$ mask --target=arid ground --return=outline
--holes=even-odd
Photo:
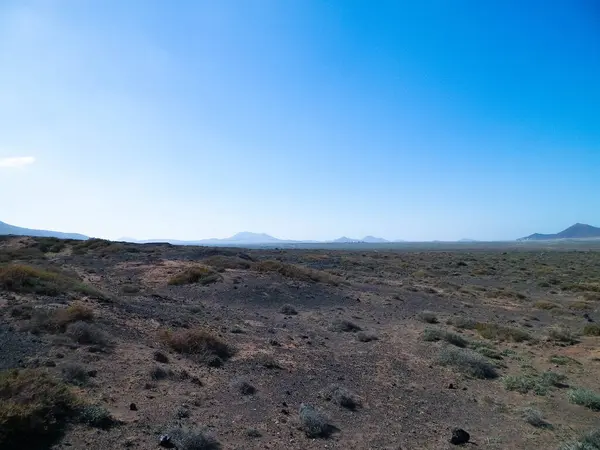
[[[600,449],[600,390],[600,252],[501,248],[444,251],[354,250],[253,250],[125,244],[99,240],[67,241],[45,238],[3,237],[0,246],[0,449],[150,449],[162,446],[184,450],[221,449],[457,449],[450,441],[455,427],[471,434],[467,449]]]

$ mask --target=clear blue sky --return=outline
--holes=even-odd
[[[370,234],[392,239],[511,239],[535,232],[556,232],[578,221],[600,226],[600,5],[593,0],[515,1],[236,0],[202,1],[126,0],[3,0],[0,9],[0,220],[17,225],[79,232],[95,236],[191,239],[228,236],[240,231],[264,232],[283,238],[326,239]]]

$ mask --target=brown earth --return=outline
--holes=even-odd
[[[600,337],[583,335],[584,326],[600,320],[600,253],[576,251],[390,251],[247,250],[110,243],[106,241],[61,241],[48,252],[45,239],[4,238],[0,243],[0,259],[6,267],[17,264],[57,271],[87,288],[62,286],[60,292],[39,292],[35,286],[16,287],[0,277],[0,369],[32,367],[62,379],[65,367],[75,363],[97,374],[72,389],[86,402],[102,405],[121,424],[104,430],[73,422],[48,449],[159,448],[159,436],[174,426],[208,430],[225,449],[447,449],[453,427],[465,428],[479,449],[550,449],[597,426],[600,412],[569,402],[568,391],[575,386],[600,391]],[[439,362],[439,354],[453,344],[423,340],[423,330],[432,328],[452,332],[468,340],[468,348],[489,348],[499,377],[481,380]],[[90,320],[112,343],[105,346],[78,342],[65,328],[42,326],[36,317],[44,311],[65,309],[74,304],[94,311]],[[235,349],[230,357],[177,353],[166,344],[165,330],[172,332],[201,329]],[[541,395],[506,390],[505,376],[543,373],[549,370],[567,377]],[[298,410],[306,402],[325,414],[335,430],[328,438],[311,438],[302,430]],[[323,391],[334,383],[354,393],[361,405],[353,411],[327,399]],[[552,427],[534,427],[522,419],[522,408],[537,408]],[[176,275],[199,266],[204,268],[199,280],[189,284],[169,284]],[[571,343],[549,338],[552,326],[567,328],[576,336]],[[485,334],[491,323],[509,328],[508,337]],[[256,390],[244,396],[238,385],[244,380]],[[470,319],[474,326],[459,329],[457,319]],[[341,331],[344,320],[362,330]],[[423,321],[423,311],[433,312],[433,324]],[[162,352],[169,362],[155,361],[156,351]],[[517,331],[526,332],[524,340],[513,337]],[[252,437],[249,429],[259,430],[260,437]],[[281,313],[284,304],[293,307]]]

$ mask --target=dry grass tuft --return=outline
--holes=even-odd
[[[512,327],[504,326],[492,323],[476,323],[475,328],[482,337],[486,339],[502,341],[522,342],[533,339],[532,337],[527,331]]]
[[[272,260],[268,260],[255,263],[251,266],[254,270],[260,273],[278,273],[285,277],[301,281],[325,283],[335,285],[339,285],[339,279],[336,277],[326,272],[311,269],[300,266]]]
[[[221,275],[220,275],[211,268],[206,266],[198,266],[186,269],[171,278],[168,283],[170,285],[179,285],[199,283],[199,284],[204,285],[210,284],[218,281],[222,279]]]
[[[206,358],[214,356],[224,359],[231,357],[235,353],[235,349],[210,331],[203,329],[184,329],[175,331],[166,330],[160,331],[160,339],[173,350],[181,354]]]

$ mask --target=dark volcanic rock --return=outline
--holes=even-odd
[[[452,432],[452,436],[449,442],[455,445],[461,445],[469,442],[470,438],[470,437],[469,433],[462,429],[458,428],[454,428]]]

